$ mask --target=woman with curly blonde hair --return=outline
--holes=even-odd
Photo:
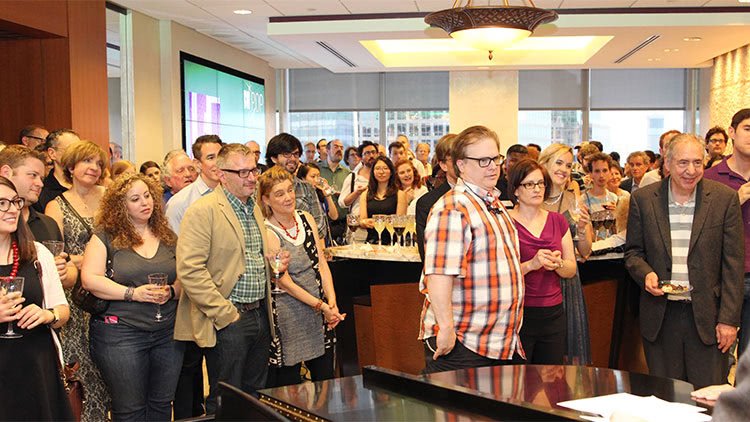
[[[103,196],[97,215],[94,234],[86,248],[82,268],[82,281],[85,288],[98,297],[109,301],[109,308],[101,315],[92,317],[90,323],[90,350],[92,359],[99,368],[112,396],[112,420],[170,420],[172,413],[171,405],[182,365],[183,344],[173,339],[175,315],[180,288],[176,275],[176,261],[175,248],[177,237],[170,228],[162,210],[161,189],[154,181],[141,173],[117,178]]]

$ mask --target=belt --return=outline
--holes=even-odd
[[[242,313],[248,312],[256,309],[260,307],[262,300],[260,300],[250,303],[238,303],[232,302],[239,312]]]

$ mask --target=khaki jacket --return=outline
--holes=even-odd
[[[201,198],[188,208],[181,222],[181,229],[176,249],[177,263],[177,274],[182,284],[182,294],[177,308],[174,339],[185,341],[194,341],[200,347],[213,347],[216,343],[216,331],[226,327],[237,317],[238,311],[228,299],[238,279],[245,271],[244,251],[245,247],[244,236],[241,224],[221,187],[217,187],[213,192]],[[266,231],[262,214],[256,203],[254,214],[261,233],[264,255],[267,247]],[[271,308],[269,269],[266,262],[266,303],[272,334],[273,328]]]

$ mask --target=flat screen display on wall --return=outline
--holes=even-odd
[[[250,140],[256,140],[261,145],[265,145],[265,91],[263,79],[186,53],[181,52],[182,112],[183,142],[186,151],[192,157],[192,144],[197,137],[206,134],[218,134],[225,143],[244,143]]]

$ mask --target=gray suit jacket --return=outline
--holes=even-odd
[[[745,422],[750,420],[750,353],[744,353],[740,358],[738,367],[736,373],[736,389],[732,391],[722,393],[719,398],[714,408],[713,415],[713,420],[725,422],[734,421],[741,421]]]
[[[703,178],[696,187],[696,202],[688,255],[688,268],[689,280],[693,289],[691,293],[695,323],[701,340],[707,345],[716,344],[715,325],[721,322],[738,328],[743,297],[744,275],[744,234],[737,192],[722,184]],[[671,238],[668,209],[668,191],[670,178],[641,188],[631,195],[625,252],[625,264],[631,276],[643,289],[645,276],[653,270],[661,280],[669,280],[671,276]],[[647,340],[654,341],[660,333],[667,301],[665,296],[657,297],[642,289],[640,303],[641,333]]]

